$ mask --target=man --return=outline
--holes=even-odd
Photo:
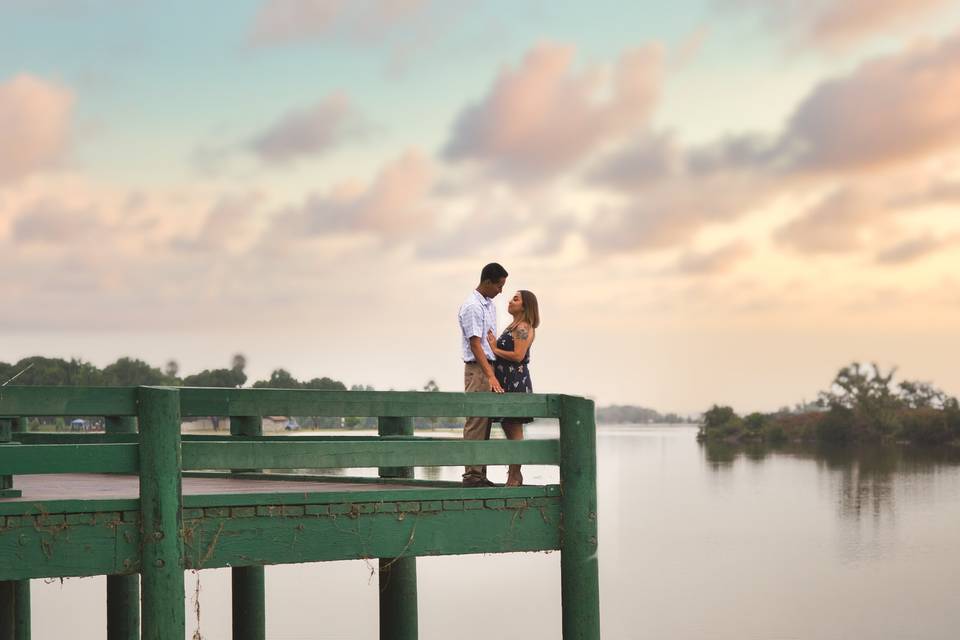
[[[481,270],[480,283],[460,307],[459,318],[462,340],[462,355],[465,366],[465,392],[489,392],[504,393],[494,374],[493,365],[495,357],[486,339],[487,331],[497,332],[496,310],[492,299],[502,292],[508,273],[499,263],[489,263]],[[490,434],[490,419],[486,417],[467,417],[463,435],[464,440],[487,440]],[[495,486],[486,476],[486,466],[467,466],[463,475],[463,486],[468,487]]]

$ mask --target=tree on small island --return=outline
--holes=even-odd
[[[731,407],[715,405],[704,414],[697,439],[735,443],[761,443],[777,445],[786,442],[819,442],[837,444],[860,442],[899,442],[923,445],[960,445],[960,402],[929,383],[905,380],[894,386],[895,368],[885,374],[875,363],[868,366],[855,362],[839,371],[828,390],[819,393],[817,403],[812,406],[802,403],[795,412],[785,408],[777,412],[767,414],[755,412],[741,418]]]

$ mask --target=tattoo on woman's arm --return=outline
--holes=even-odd
[[[517,337],[521,340],[527,340],[529,337],[529,333],[527,329],[522,327],[517,329]]]

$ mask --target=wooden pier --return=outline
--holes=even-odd
[[[0,422],[0,640],[30,640],[30,578],[107,575],[107,639],[180,640],[186,636],[184,570],[232,567],[233,639],[265,639],[264,565],[352,559],[380,559],[380,639],[417,639],[416,556],[560,550],[561,556],[562,631],[564,640],[599,640],[595,426],[593,401],[562,395],[394,392],[346,392],[267,389],[0,387]],[[559,418],[559,440],[477,441],[413,436],[413,417],[488,416]],[[559,465],[560,485],[466,488],[457,483],[413,479],[413,467],[512,464]],[[379,436],[262,436],[261,415],[378,417]],[[105,417],[106,434],[27,433],[27,416]],[[181,435],[181,418],[227,415],[232,423],[230,436]],[[379,479],[310,475],[308,469],[379,467]]]

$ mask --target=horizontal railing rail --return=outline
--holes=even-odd
[[[183,470],[214,470],[244,468],[283,469],[445,466],[476,464],[534,464],[559,465],[559,442],[554,440],[498,441],[463,441],[459,440],[429,441],[392,440],[379,442],[183,442]]]
[[[36,444],[12,446],[0,446],[0,473],[20,475],[35,474],[82,473],[136,473],[139,469],[139,445],[134,443],[112,443],[108,444]]]
[[[496,441],[429,440],[425,441],[393,439],[384,441],[322,442],[290,438],[287,442],[256,440],[243,440],[235,442],[185,441],[182,445],[182,467],[183,471],[252,468],[276,470],[418,466],[455,466],[473,464],[531,464],[558,465],[560,458],[558,440]],[[0,447],[0,473],[20,475],[29,474],[86,473],[137,473],[139,469],[139,445],[134,443],[96,443],[92,444],[26,444],[18,446]]]
[[[170,387],[180,392],[180,417],[289,415],[325,417],[462,417],[495,415],[505,417],[559,418],[561,410],[561,396],[550,394],[510,394],[500,395],[477,393],[343,391]],[[137,387],[5,387],[0,390],[0,415],[17,416],[136,416],[138,412]]]

